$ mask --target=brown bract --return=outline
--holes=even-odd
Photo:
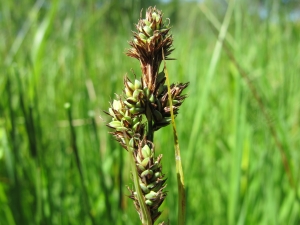
[[[149,90],[153,92],[155,89],[155,81],[158,74],[159,67],[163,59],[162,54],[163,53],[166,60],[173,50],[172,46],[173,40],[172,36],[173,35],[169,34],[170,28],[163,23],[162,18],[162,13],[154,7],[149,7],[146,13],[146,19],[141,18],[136,26],[138,32],[133,32],[134,39],[128,43],[133,47],[129,49],[126,54],[131,57],[135,58],[139,60],[143,76],[142,78],[143,84],[149,88]]]

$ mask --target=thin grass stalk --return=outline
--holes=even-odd
[[[174,139],[175,156],[176,170],[177,179],[178,197],[178,224],[181,225],[185,224],[186,212],[186,197],[184,181],[184,177],[181,158],[180,149],[177,132],[176,127],[175,119],[173,109],[172,97],[171,92],[169,77],[164,56],[165,55],[163,55],[164,65],[164,72],[166,77],[166,81],[168,90],[168,98],[170,106],[171,118],[173,131]],[[163,52],[161,53],[164,54]]]
[[[12,188],[10,189],[11,203],[12,207],[11,205],[12,210],[14,213],[14,218],[16,222],[16,224],[19,224],[26,220],[25,217],[24,212],[20,203],[20,199],[23,199],[23,195],[22,188],[23,186],[19,179],[18,172],[19,171],[22,164],[21,164],[19,159],[18,142],[16,135],[17,130],[15,118],[15,112],[13,108],[13,104],[12,100],[13,96],[13,93],[11,89],[11,80],[9,75],[7,75],[6,85],[6,89],[8,104],[8,116],[10,123],[9,127],[5,127],[9,135],[9,139],[10,145],[12,149],[13,155],[13,173],[11,178],[12,182]],[[22,167],[21,170],[23,169]]]
[[[243,150],[242,147],[243,133],[243,129],[240,127],[243,126],[243,119],[244,113],[242,102],[241,92],[242,92],[240,80],[238,76],[235,80],[235,90],[234,105],[232,111],[232,115],[234,123],[232,125],[235,138],[234,139],[234,146],[231,150],[231,165],[230,178],[228,184],[228,193],[227,197],[228,199],[227,222],[230,225],[236,224],[236,216],[239,211],[239,198],[240,196],[239,187],[241,176],[241,168],[242,170],[241,163]]]
[[[10,65],[11,65],[13,61],[15,56],[21,47],[30,29],[30,28],[34,23],[38,16],[39,11],[42,7],[45,0],[37,0],[30,10],[27,14],[28,16],[27,20],[23,23],[23,25],[18,33],[18,34],[13,42],[13,43],[9,51],[9,52],[4,60],[4,64],[9,66]]]
[[[36,218],[36,223],[45,223],[44,219],[45,219],[44,215],[43,204],[43,199],[41,191],[43,189],[42,184],[42,180],[41,176],[43,175],[43,166],[41,158],[40,152],[38,152],[38,144],[37,139],[39,139],[39,137],[37,137],[37,133],[35,128],[33,110],[33,106],[29,106],[28,113],[28,121],[30,128],[30,134],[31,138],[35,151],[36,155],[35,160],[35,165],[34,169],[36,170],[35,177],[35,181],[36,205],[36,212],[35,210]]]
[[[230,50],[226,43],[224,43],[224,47],[225,51],[230,59],[236,67],[242,77],[246,82],[260,109],[266,121],[271,121],[271,119],[268,113],[261,97],[260,96],[258,91],[251,81],[247,73],[240,65]],[[283,145],[279,139],[278,136],[276,129],[273,124],[274,123],[267,123],[267,126],[271,134],[280,153],[282,162],[283,165],[291,187],[297,192],[293,176],[292,175],[289,164]]]
[[[37,156],[36,160],[39,171],[37,171],[38,178],[40,179],[39,183],[40,187],[36,187],[40,189],[38,193],[38,198],[40,199],[42,219],[41,223],[48,223],[51,221],[53,205],[53,200],[49,195],[44,198],[40,190],[42,190],[44,185],[46,186],[48,195],[51,191],[51,187],[48,180],[42,177],[46,176],[51,169],[49,170],[46,165],[44,156],[47,155],[47,150],[43,143],[43,131],[41,123],[41,119],[39,107],[39,103],[38,92],[37,87],[35,79],[33,83],[34,95],[33,100],[35,105],[30,105],[28,110],[29,118],[29,122],[32,132],[32,134],[36,148],[36,152]],[[45,211],[42,207],[48,207],[44,203],[47,199],[49,204],[49,210],[50,218],[45,215]]]
[[[6,196],[6,192],[7,194],[11,190],[5,191],[5,183],[9,180],[14,180],[9,178],[7,179],[3,178],[1,174],[0,181],[0,185],[1,205],[1,225],[3,224],[16,225],[13,213],[14,208],[10,197]],[[5,126],[4,124],[0,124],[0,130],[2,138],[1,137],[1,142],[0,142],[5,155],[6,155],[7,161],[11,161],[12,156],[10,152],[9,142],[8,137],[7,131],[5,130]],[[13,171],[13,167],[10,163],[6,163],[6,167],[9,175],[11,175]],[[16,198],[18,199],[18,203],[20,203],[20,199]],[[2,109],[1,104],[0,105],[0,109]],[[2,116],[1,117],[5,115],[0,114]]]
[[[71,145],[74,152],[75,159],[77,168],[80,176],[80,182],[81,184],[84,197],[85,208],[90,219],[93,225],[95,225],[97,224],[94,217],[91,213],[91,208],[89,203],[88,194],[86,186],[84,182],[84,178],[82,170],[82,168],[80,160],[79,151],[77,145],[77,140],[76,133],[74,127],[72,123],[73,119],[72,120],[71,104],[69,103],[65,103],[65,108],[67,112],[68,120],[70,129],[71,141]]]
[[[121,211],[125,210],[124,209],[124,204],[123,187],[124,183],[122,182],[124,181],[123,177],[123,173],[122,173],[124,169],[124,156],[123,149],[120,149],[119,147],[119,160],[118,177],[119,186],[118,191],[119,189],[118,196],[118,206]]]
[[[35,130],[34,118],[33,113],[33,107],[29,105],[28,110],[27,110],[24,99],[25,94],[23,88],[19,72],[18,70],[15,71],[16,77],[20,104],[21,110],[24,116],[26,133],[28,139],[30,154],[33,159],[34,159],[35,179],[35,186],[31,187],[33,189],[32,193],[36,193],[34,195],[34,205],[36,205],[35,212],[34,210],[35,215],[35,219],[36,223],[38,223],[43,222],[44,216],[43,218],[42,201],[42,196],[40,190],[42,189],[41,180],[41,172],[43,168],[41,163],[40,154],[38,153],[38,149],[37,134]]]
[[[241,76],[246,82],[259,107],[262,114],[266,121],[271,121],[270,115],[267,112],[267,110],[259,93],[259,92],[249,77],[248,73],[244,70],[240,64],[236,59],[229,46],[235,49],[235,42],[231,40],[231,36],[228,36],[226,39],[228,43],[224,42],[223,45],[225,51],[229,58],[233,63],[239,72]],[[277,130],[272,123],[267,123],[267,126],[271,134],[280,153],[282,162],[284,169],[289,181],[290,186],[294,189],[296,196],[298,202],[300,202],[300,192],[297,191],[299,186],[297,181],[295,182],[292,174],[286,154],[284,149],[283,144],[279,139]],[[217,20],[209,10],[207,7],[201,6],[200,8],[211,23],[217,32],[220,30],[219,23]],[[267,20],[270,20],[270,17],[267,17]],[[266,22],[269,24],[269,21]]]
[[[268,114],[265,106],[262,99],[259,94],[258,90],[256,88],[253,84],[246,71],[243,69],[234,56],[228,45],[228,44],[233,47],[234,47],[234,43],[231,39],[226,39],[228,43],[224,42],[223,45],[225,51],[228,56],[233,63],[235,65],[243,79],[245,80],[260,109],[266,121],[271,121],[270,115]],[[295,183],[293,177],[292,177],[289,165],[286,154],[285,153],[283,145],[279,140],[276,130],[272,123],[267,123],[268,127],[273,138],[280,152],[283,164],[288,178],[291,186],[295,189]],[[209,20],[213,25],[216,31],[219,31],[219,23],[216,18],[214,18],[212,13],[206,8],[206,7],[202,6],[200,7]]]
[[[220,31],[222,26],[220,22],[218,20],[216,16],[206,7],[205,3],[201,3],[200,2],[199,7],[203,13],[211,23],[214,27],[216,30]],[[230,45],[231,46],[235,49],[236,47],[236,43],[234,39],[231,35],[231,34],[227,32],[226,37],[225,35],[225,39]]]
[[[36,205],[36,210],[34,211],[35,215],[35,219],[36,223],[40,223],[43,219],[41,207],[42,207],[42,200],[41,193],[38,191],[41,189],[41,185],[40,178],[41,174],[39,170],[43,169],[42,168],[38,151],[37,141],[34,122],[33,111],[31,106],[28,107],[28,113],[26,107],[24,100],[24,96],[25,96],[20,77],[19,71],[16,71],[17,82],[18,88],[19,98],[21,110],[24,116],[26,133],[28,138],[29,148],[31,157],[34,159],[34,169],[36,170],[35,179],[35,186],[32,187],[33,191],[32,193],[35,193],[34,198],[34,205]]]
[[[148,208],[144,200],[144,195],[142,192],[139,182],[139,175],[137,170],[135,161],[134,156],[134,149],[130,147],[130,146],[126,133],[124,133],[125,140],[127,147],[128,145],[129,153],[130,166],[131,168],[133,181],[134,183],[134,187],[136,192],[136,196],[137,198],[141,209],[140,214],[141,221],[143,225],[153,225],[152,219]]]
[[[8,137],[12,150],[14,157],[13,161],[15,162],[15,165],[18,165],[18,148],[17,143],[18,143],[16,135],[17,130],[15,118],[15,112],[13,108],[13,103],[12,96],[13,98],[13,93],[11,89],[11,83],[10,76],[7,76],[6,84],[5,86],[6,92],[7,100],[8,107],[2,107],[4,108],[8,108],[8,113],[7,111],[8,116],[5,115],[5,110],[4,113],[3,113],[6,118],[5,117],[6,122],[7,120],[11,122],[5,124],[9,126],[8,127],[6,127],[6,129],[8,133]],[[14,171],[11,178],[12,178],[12,182],[15,183],[15,180],[17,176],[16,171]],[[3,97],[2,96],[1,101],[3,101]]]
[[[200,126],[202,122],[203,118],[203,114],[207,107],[207,101],[209,92],[215,72],[215,70],[221,54],[222,48],[223,43],[226,36],[229,25],[231,18],[235,5],[235,0],[230,0],[228,3],[228,7],[222,24],[221,28],[219,32],[218,37],[213,53],[206,76],[205,80],[202,93],[199,101],[201,105],[199,106],[197,111],[195,113],[196,116],[193,124],[194,124],[191,132],[191,136],[189,144],[188,149],[190,153],[188,159],[187,157],[187,162],[192,162],[193,160],[192,159],[194,156],[195,151],[193,151],[197,142],[196,140],[196,136],[199,132]]]
[[[99,155],[99,164],[98,162],[99,168],[98,166],[100,177],[100,185],[104,193],[104,198],[106,209],[106,213],[110,222],[111,223],[115,223],[115,220],[112,214],[112,208],[111,203],[109,198],[110,196],[109,188],[107,186],[105,182],[104,175],[105,175],[103,169],[103,161],[101,153],[100,141],[99,136],[97,125],[97,119],[96,115],[94,111],[93,111],[88,115],[91,117],[92,127],[92,133],[94,137],[97,151],[98,149]],[[91,79],[87,79],[85,85],[86,83],[86,87],[88,94],[89,98],[92,102],[96,102],[96,95],[93,83]],[[122,198],[120,197],[119,204],[119,208],[122,209]],[[122,181],[123,179],[121,175],[119,177],[120,186],[123,182]],[[122,193],[122,188],[119,188],[120,194],[118,195],[122,197],[123,191]],[[120,161],[122,162],[122,157],[120,157]],[[95,111],[99,111],[97,108]],[[86,70],[86,67],[83,68]]]
[[[33,158],[36,158],[37,156],[37,149],[35,137],[32,122],[32,118],[30,118],[30,115],[28,115],[24,101],[24,93],[23,88],[21,82],[20,75],[18,71],[16,71],[16,75],[18,88],[19,98],[21,110],[23,114],[25,122],[26,133],[28,138],[29,146],[30,153]]]
[[[110,222],[113,223],[114,223],[114,219],[112,215],[112,210],[111,205],[109,199],[110,194],[108,190],[108,188],[105,182],[104,176],[104,172],[102,166],[103,165],[102,160],[103,162],[101,154],[99,151],[99,163],[100,185],[102,189],[104,194],[104,198],[105,204],[107,210],[106,211]],[[94,115],[91,116],[92,123],[92,127],[95,140],[97,148],[98,149],[100,150],[100,142],[98,134],[97,126],[96,121]]]
[[[37,157],[38,163],[39,165],[40,163],[40,159],[38,151],[37,140],[38,139],[37,136],[36,128],[34,123],[35,119],[33,113],[33,107],[31,104],[28,108],[28,121],[29,119],[28,123],[30,127],[30,133],[32,141],[32,146],[34,149],[34,151]]]

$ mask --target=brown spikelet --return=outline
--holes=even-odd
[[[168,33],[170,32],[169,24],[165,25],[163,21],[162,13],[154,7],[149,7],[146,13],[146,18],[144,19],[141,18],[136,26],[138,32],[133,32],[134,39],[131,41],[129,43],[132,48],[127,51],[127,55],[134,58],[139,59],[143,76],[143,81],[144,85],[148,87],[150,91],[154,91],[155,87],[155,79],[158,74],[158,70],[160,65],[162,61],[162,52],[163,50],[166,60],[173,50],[172,46],[173,40],[172,35]]]

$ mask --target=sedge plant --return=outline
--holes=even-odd
[[[188,83],[182,83],[166,85],[167,75],[166,68],[159,72],[161,63],[165,60],[171,59],[169,56],[173,50],[173,39],[170,31],[169,20],[163,21],[163,16],[162,12],[154,7],[149,7],[146,12],[146,19],[140,18],[136,26],[137,31],[133,33],[133,38],[129,43],[131,47],[126,54],[136,59],[140,62],[141,72],[141,77],[135,76],[133,81],[126,75],[124,79],[124,89],[122,94],[117,96],[110,104],[110,107],[107,113],[113,119],[106,125],[112,129],[111,133],[124,149],[129,151],[133,182],[133,188],[129,188],[130,194],[143,225],[153,225],[161,213],[159,208],[167,196],[166,189],[166,178],[162,171],[162,154],[156,154],[154,142],[154,132],[170,124],[172,120],[173,115],[177,115],[180,106],[186,97],[182,92],[188,85]],[[180,182],[182,183],[183,177]]]

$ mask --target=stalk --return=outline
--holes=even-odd
[[[167,83],[170,108],[172,125],[173,129],[174,141],[175,153],[176,173],[177,177],[178,197],[178,223],[179,225],[183,225],[185,223],[186,213],[185,214],[186,208],[186,196],[185,191],[184,178],[182,164],[180,150],[177,132],[175,121],[175,118],[173,110],[173,105],[171,95],[171,91],[169,77],[167,69],[165,59],[164,62],[164,70],[166,77],[166,81]]]
[[[140,217],[143,225],[152,225],[152,219],[148,208],[144,200],[143,194],[139,184],[139,177],[137,169],[135,165],[134,154],[133,149],[131,149],[131,151],[129,153],[130,165],[131,165],[133,181],[134,183],[134,187],[136,191],[136,195],[141,209],[140,213]],[[129,143],[127,138],[126,138],[126,142],[127,146],[129,146]],[[127,134],[123,134],[125,135],[125,138]]]
[[[84,182],[84,177],[80,160],[79,151],[77,144],[77,138],[76,134],[72,121],[73,121],[71,109],[71,104],[69,103],[65,103],[64,107],[65,107],[67,113],[70,130],[71,145],[74,152],[75,160],[76,164],[80,177],[80,182],[82,187],[84,198],[85,209],[93,225],[96,225],[96,222],[94,217],[91,213],[91,207],[89,203],[88,196],[88,192],[86,186]]]
[[[108,217],[111,222],[114,222],[114,219],[112,215],[111,204],[109,200],[110,193],[104,179],[103,180],[104,174],[104,172],[102,166],[103,164],[101,155],[99,152],[99,157],[100,165],[98,169],[99,171],[100,177],[103,179],[100,179],[100,184],[102,189],[104,193],[105,205],[106,205]],[[100,149],[100,141],[99,139],[97,127],[94,115],[91,115],[92,125],[93,133],[95,140],[97,148],[98,149]]]
[[[16,113],[13,107],[13,93],[11,80],[10,76],[7,76],[6,85],[4,94],[6,93],[8,105],[7,109],[7,113],[6,117],[9,118],[6,120],[11,122],[7,124],[6,129],[9,137],[8,138],[11,144],[11,148],[13,157],[13,168],[12,168],[9,176],[12,182],[12,187],[9,193],[11,197],[11,209],[13,209],[15,214],[15,219],[17,224],[25,221],[25,217],[23,208],[20,203],[20,199],[23,199],[24,194],[23,189],[24,191],[24,183],[21,182],[18,170],[23,170],[24,168],[22,167],[20,154],[19,147],[19,142],[17,138],[17,130],[16,117]]]

